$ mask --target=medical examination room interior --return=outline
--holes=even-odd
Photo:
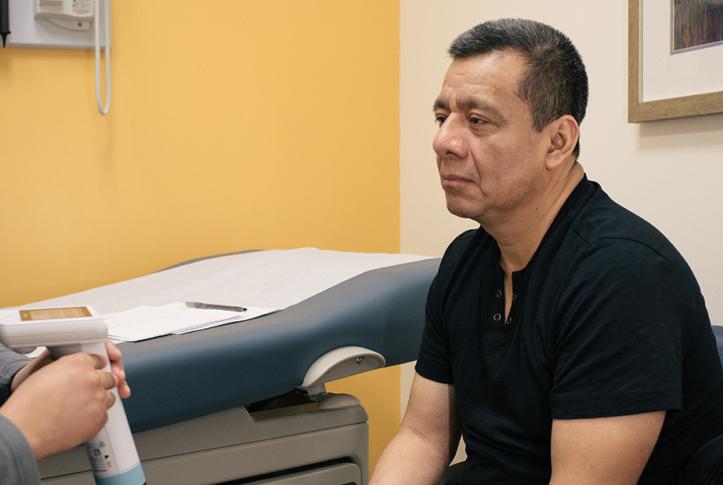
[[[184,261],[247,250],[309,248],[357,253],[400,253],[439,258],[453,237],[475,224],[447,213],[431,146],[436,127],[431,109],[450,59],[445,51],[457,34],[485,20],[506,17],[532,18],[557,27],[574,41],[587,65],[591,97],[581,131],[581,161],[589,178],[601,183],[615,200],[651,222],[671,240],[696,274],[713,324],[723,324],[723,189],[723,113],[633,123],[628,121],[628,1],[520,0],[299,0],[260,1],[118,0],[112,2],[112,99],[108,115],[102,116],[96,107],[95,62],[93,50],[10,45],[0,51],[0,307],[15,307],[148,275]],[[414,367],[408,362],[328,382],[328,391],[355,395],[368,414],[370,471],[397,429],[405,408]],[[723,91],[721,63],[715,68]]]

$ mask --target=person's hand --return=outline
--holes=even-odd
[[[131,396],[131,390],[126,380],[126,375],[122,360],[122,356],[121,352],[116,345],[109,341],[106,341],[105,344],[109,359],[111,363],[111,369],[113,374],[116,378],[118,383],[117,386],[118,392],[121,398],[125,399]]]
[[[31,360],[13,376],[11,383],[11,393],[15,391],[21,383],[22,383],[32,374],[50,363],[54,360],[47,349]]]
[[[107,410],[115,401],[115,396],[108,391],[120,382],[114,374],[102,371],[107,362],[101,356],[82,353],[75,353],[46,364],[28,375],[17,389],[0,409],[0,413],[12,421],[24,435],[37,459],[72,448],[91,439],[107,422]],[[122,365],[117,365],[115,371],[122,371]],[[116,362],[120,361],[119,354],[114,354],[118,358]]]
[[[115,344],[107,340],[105,343],[107,353],[111,363],[111,368],[118,381],[118,394],[124,399],[130,397],[131,391],[126,380],[126,376],[122,360],[122,354]],[[34,358],[26,365],[16,373],[11,382],[11,392],[14,392],[30,375],[54,361],[54,360],[47,349]]]

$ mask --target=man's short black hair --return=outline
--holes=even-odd
[[[572,115],[580,125],[585,114],[588,96],[588,83],[585,68],[580,55],[570,40],[559,31],[543,23],[524,19],[501,19],[480,24],[465,32],[455,39],[448,52],[455,60],[495,51],[512,50],[522,55],[528,66],[526,73],[522,75],[517,91],[521,99],[527,103],[531,111],[535,128],[539,131],[551,121],[565,114]],[[579,139],[573,153],[575,157],[579,156],[580,146]]]

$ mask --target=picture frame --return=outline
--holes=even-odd
[[[642,74],[641,70],[643,59],[641,32],[642,12],[642,0],[629,0],[628,30],[629,34],[628,45],[628,122],[637,123],[656,120],[679,118],[719,113],[723,113],[723,91],[718,91],[646,101],[642,100]]]

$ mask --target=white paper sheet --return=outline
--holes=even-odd
[[[133,308],[140,305],[162,305],[175,302],[195,301],[284,309],[366,271],[422,260],[430,257],[406,254],[362,253],[322,250],[311,248],[302,248],[287,250],[266,250],[212,258],[145,276],[65,296],[22,306],[25,308],[51,306],[91,305],[101,314],[113,313]]]
[[[187,333],[230,323],[240,322],[271,313],[274,309],[255,307],[249,307],[243,312],[238,312],[219,310],[190,308],[182,302],[175,302],[170,304],[157,306],[142,305],[126,311],[103,315],[108,327],[109,337],[115,340],[126,341],[139,341],[173,333],[178,334]]]

